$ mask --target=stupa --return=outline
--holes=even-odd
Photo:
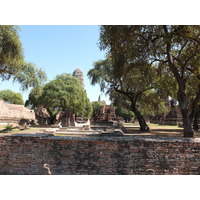
[[[73,73],[73,76],[80,80],[81,82],[82,87],[84,88],[84,76],[82,71],[78,66]]]

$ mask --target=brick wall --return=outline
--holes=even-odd
[[[0,122],[13,122],[21,120],[19,119],[24,119],[35,120],[35,114],[33,110],[30,110],[22,105],[8,104],[4,102],[4,101],[0,99]]]
[[[80,138],[76,137],[59,137],[36,134],[30,135],[23,134],[21,135],[0,136],[0,174],[47,174],[47,169],[43,168],[44,163],[49,164],[52,174],[145,174],[145,172],[152,171],[156,174],[200,174],[200,139],[191,139],[185,138],[177,139],[137,137],[84,137]]]

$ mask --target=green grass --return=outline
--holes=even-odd
[[[41,128],[33,128],[22,130],[18,129],[14,129],[10,131],[7,132],[3,131],[5,128],[6,127],[0,127],[0,134],[5,134],[6,132],[6,134],[21,133],[35,133],[39,130],[41,130]]]

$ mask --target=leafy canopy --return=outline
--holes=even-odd
[[[153,62],[156,67],[157,71],[162,71],[166,74],[160,78],[161,82],[157,82],[157,90],[165,95],[166,94],[171,94],[171,96],[177,98],[178,100],[182,115],[183,120],[184,134],[185,137],[192,137],[194,134],[191,124],[200,100],[200,26],[196,25],[150,25],[144,25],[136,26],[127,25],[123,26],[101,26],[100,37],[100,48],[104,50],[107,49],[111,56],[113,61],[112,63],[114,70],[115,77],[124,73],[129,73],[129,68],[134,68],[134,64],[140,67],[146,62],[151,65]],[[173,78],[170,78],[171,82],[167,79],[170,76],[165,76],[168,71]],[[189,91],[191,82],[194,86],[191,93]],[[172,82],[175,82],[174,87],[172,86]],[[137,64],[141,63],[141,65]]]
[[[42,69],[38,69],[34,64],[30,63],[28,63],[24,60],[23,51],[22,45],[18,34],[19,28],[18,26],[6,25],[0,25],[0,78],[3,80],[9,80],[12,76],[14,79],[14,81],[18,82],[21,84],[21,88],[22,90],[26,90],[30,87],[35,87],[40,85],[47,80],[47,77],[45,73]]]
[[[16,93],[10,90],[4,90],[0,91],[0,99],[3,99],[6,103],[15,104],[24,105],[24,102],[21,94],[20,93]]]
[[[51,115],[53,115],[57,114],[61,111],[65,111],[69,113],[78,115],[84,117],[90,117],[92,113],[92,107],[90,102],[87,96],[85,91],[83,89],[79,80],[69,74],[61,74],[63,75],[58,75],[55,80],[53,80],[48,83],[42,88],[37,88],[33,89],[29,95],[29,99],[30,103],[36,106],[43,105]]]
[[[98,119],[100,113],[100,109],[104,104],[105,106],[105,103],[97,101],[93,101],[92,104],[93,111],[92,116],[93,119],[96,120]]]

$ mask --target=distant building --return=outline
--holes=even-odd
[[[73,73],[73,76],[80,80],[83,88],[84,88],[84,76],[82,71],[78,66],[78,69],[77,67]]]

